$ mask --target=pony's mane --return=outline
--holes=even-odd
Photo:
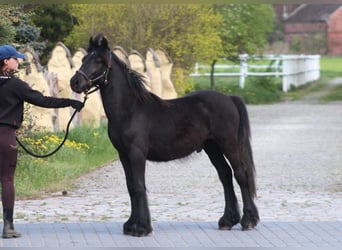
[[[143,75],[136,71],[130,68],[128,68],[126,63],[124,62],[117,56],[113,53],[110,54],[112,54],[112,58],[117,65],[119,66],[122,71],[126,74],[129,86],[133,92],[135,96],[140,100],[138,101],[145,102],[151,101],[153,100],[165,105],[169,105],[167,101],[160,98],[146,89],[144,83],[145,85],[146,81]]]

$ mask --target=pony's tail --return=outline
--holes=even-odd
[[[232,96],[232,99],[235,105],[238,110],[240,119],[239,122],[238,135],[240,155],[240,160],[246,174],[247,175],[249,191],[252,198],[256,197],[255,171],[255,167],[254,163],[253,156],[250,139],[251,137],[250,126],[248,114],[246,106],[242,98],[236,96]]]

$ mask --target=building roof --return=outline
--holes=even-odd
[[[299,7],[291,14],[288,17],[285,21],[286,22],[323,22],[327,21],[331,14],[337,10],[338,8],[342,7],[342,4],[304,4]]]

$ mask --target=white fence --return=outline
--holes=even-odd
[[[285,93],[290,89],[291,85],[297,87],[320,78],[320,55],[274,55],[250,56],[246,54],[239,55],[240,64],[215,65],[215,69],[231,69],[229,70],[235,69],[236,72],[215,72],[213,76],[239,77],[240,79],[239,83],[241,88],[243,88],[247,77],[250,76],[267,76],[282,77],[282,89]],[[209,66],[196,63],[195,68],[195,72],[189,75],[194,77],[199,76],[211,76],[208,72]],[[267,65],[255,65],[247,63],[250,60],[256,60],[271,61],[271,63]]]

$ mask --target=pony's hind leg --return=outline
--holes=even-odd
[[[219,229],[224,230],[230,230],[232,227],[240,222],[240,215],[239,208],[233,185],[233,178],[232,171],[230,167],[224,157],[223,153],[215,142],[211,141],[207,141],[204,146],[204,149],[212,163],[215,167],[218,173],[220,181],[222,182],[224,190],[225,203],[225,207],[224,214],[220,219],[218,225],[219,225]]]
[[[244,166],[240,159],[240,152],[236,151],[229,153],[231,154],[225,154],[231,164],[234,172],[234,175],[240,187],[243,203],[243,215],[241,221],[241,225],[243,230],[247,230],[256,226],[259,220],[258,210],[253,200],[255,195],[255,191],[254,174],[251,173],[252,170],[247,168],[252,168],[252,166]]]

